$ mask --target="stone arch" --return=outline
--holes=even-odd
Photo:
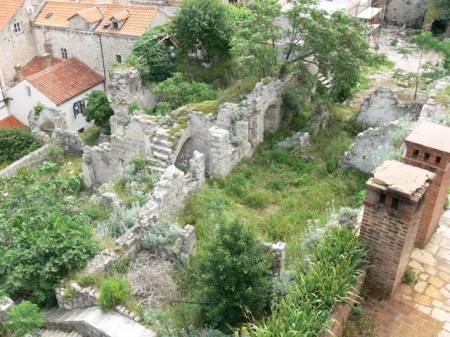
[[[189,163],[189,161],[193,156],[194,151],[196,150],[195,145],[195,143],[192,137],[188,137],[181,147],[177,155],[174,163],[177,168],[182,169],[186,167]]]
[[[445,20],[441,20],[437,19],[432,22],[431,27],[430,29],[434,37],[435,36],[440,36],[446,33],[449,28],[449,21]]]
[[[274,102],[267,108],[264,114],[264,134],[266,134],[273,133],[277,131],[280,123],[281,118],[280,115],[280,107],[279,103],[275,102]]]

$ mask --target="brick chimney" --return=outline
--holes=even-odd
[[[404,161],[405,163],[428,170],[437,174],[430,186],[428,196],[424,208],[416,241],[416,246],[420,248],[424,248],[435,231],[438,226],[443,210],[448,193],[450,182],[450,128],[427,122],[423,122],[405,139],[407,149]]]
[[[52,59],[50,54],[48,53],[44,53],[43,55],[42,53],[42,58],[44,63],[44,67],[45,69],[51,67],[52,65]]]
[[[381,297],[390,298],[402,281],[413,249],[427,190],[435,174],[426,170],[408,165],[394,160],[388,160],[374,170],[374,176],[367,181],[366,186],[367,191],[364,203],[364,213],[360,232],[360,236],[370,250],[370,261],[373,266],[369,269],[367,281],[371,290]]]

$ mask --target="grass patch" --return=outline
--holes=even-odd
[[[219,106],[224,103],[228,102],[233,103],[238,103],[244,99],[248,94],[252,92],[255,86],[258,81],[258,77],[252,76],[243,80],[239,80],[234,84],[228,88],[221,92],[219,98],[215,100],[206,101],[198,103],[189,104],[188,107],[191,109],[202,112],[207,113],[217,114]],[[268,84],[266,78],[264,84]]]
[[[450,104],[450,86],[448,87],[442,91],[434,98],[435,104],[440,104],[445,106]]]
[[[90,127],[80,134],[80,137],[87,145],[92,146],[97,145],[101,132],[101,128],[98,126],[93,125],[95,126]]]
[[[352,143],[352,131],[346,129],[346,121],[341,117],[331,122],[329,127],[319,133],[308,148],[300,151],[296,149],[288,150],[280,148],[276,145],[282,138],[276,135],[266,140],[251,159],[243,162],[226,178],[208,182],[207,186],[191,199],[180,217],[180,223],[189,223],[196,226],[200,245],[210,240],[214,233],[217,220],[229,213],[246,219],[249,226],[253,227],[259,236],[268,241],[275,242],[281,240],[287,242],[291,247],[295,247],[302,241],[305,230],[311,226],[312,220],[327,221],[327,210],[332,200],[336,206],[360,207],[367,175],[355,170],[338,168],[337,162]],[[313,161],[308,162],[300,156],[309,155],[315,157]],[[288,256],[294,259],[295,249],[288,249]],[[339,111],[338,115],[349,117],[351,113]]]

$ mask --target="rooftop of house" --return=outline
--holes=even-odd
[[[419,126],[415,128],[412,132],[405,140],[409,142],[418,144],[434,149],[445,152],[450,153],[450,128],[428,122],[422,122]]]
[[[12,115],[10,115],[0,120],[0,128],[26,128],[27,126],[21,122]]]
[[[420,198],[425,191],[429,184],[435,176],[435,173],[394,160],[386,160],[373,171],[373,178],[370,179],[368,183],[373,186],[385,191],[387,190],[411,197],[418,197]]]
[[[38,73],[31,76],[27,77],[28,82],[41,92],[57,105],[59,105],[66,101],[87,90],[103,82],[105,78],[77,59],[72,57],[71,59],[61,62]]]
[[[36,56],[22,68],[21,73],[22,73],[22,77],[29,77],[42,71],[47,68],[43,57],[41,56]],[[57,64],[61,62],[63,60],[56,58],[52,57],[51,60],[51,64],[52,66]]]
[[[25,0],[1,0],[0,3],[0,31],[2,31],[7,25],[11,20],[19,9],[23,4]]]
[[[78,3],[66,2],[60,1],[48,1],[36,18],[35,25],[41,25],[47,27],[52,27],[69,29],[69,19],[77,15],[90,23],[100,22],[93,30],[98,33],[103,33],[119,35],[140,36],[149,28],[151,23],[158,11],[166,15],[154,6],[143,6],[112,4],[99,4],[95,6],[89,3],[82,1]],[[111,18],[116,18],[117,21],[126,20],[120,29],[114,28],[111,23]]]

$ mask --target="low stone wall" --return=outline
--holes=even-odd
[[[343,328],[345,323],[348,319],[352,310],[354,304],[359,303],[360,297],[359,295],[363,286],[364,282],[366,278],[366,273],[360,276],[350,298],[348,302],[340,302],[335,305],[332,311],[332,317],[333,321],[330,326],[325,333],[322,334],[322,337],[341,337]]]
[[[171,165],[162,175],[159,181],[154,187],[150,200],[145,204],[141,210],[136,224],[116,240],[116,247],[112,249],[105,249],[93,258],[85,269],[86,273],[104,272],[108,266],[127,257],[135,257],[140,250],[142,239],[149,229],[160,219],[167,218],[173,215],[183,207],[188,197],[205,184],[204,165],[204,155],[195,151],[186,174]],[[86,308],[94,305],[99,294],[92,288],[82,288],[75,282],[71,282],[66,286],[63,281],[56,290],[56,295],[58,306],[67,309]],[[161,247],[159,251],[163,257],[165,256],[172,261],[178,260],[184,263],[188,262],[191,255],[195,253],[196,241],[196,234],[194,226],[188,225],[181,230],[179,239],[173,247]],[[72,292],[67,297],[67,291]]]
[[[46,145],[16,161],[10,165],[0,171],[0,177],[4,177],[11,176],[16,174],[18,169],[23,168],[28,168],[37,166],[43,163],[47,158],[47,145]]]
[[[77,132],[60,129],[55,129],[52,134],[52,138],[55,144],[61,147],[65,152],[80,156],[83,154],[83,150],[85,146],[84,142],[79,136]]]

